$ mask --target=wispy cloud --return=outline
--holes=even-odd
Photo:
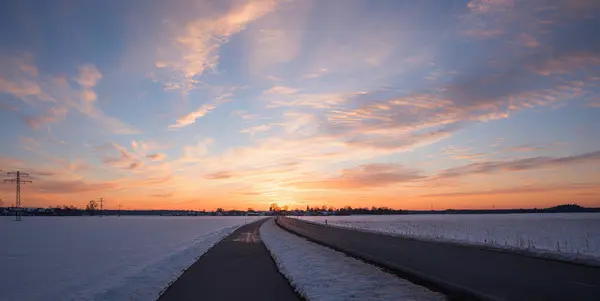
[[[154,161],[161,161],[165,159],[166,157],[167,156],[163,153],[154,153],[152,154],[147,154],[146,157]]]
[[[532,185],[518,186],[507,188],[484,190],[480,190],[460,192],[441,193],[420,195],[420,197],[429,197],[435,198],[456,197],[480,196],[503,195],[510,195],[528,193],[553,192],[560,191],[585,190],[588,189],[598,189],[600,183],[595,183],[574,183],[559,185]]]
[[[102,77],[102,74],[98,71],[97,67],[91,64],[87,64],[79,67],[79,72],[73,80],[79,85],[84,88],[90,89],[94,87],[99,81]]]
[[[448,178],[482,174],[492,174],[502,172],[506,172],[523,171],[536,169],[547,168],[566,166],[575,164],[590,163],[597,164],[600,160],[600,151],[595,151],[578,155],[559,157],[532,157],[512,160],[500,161],[490,161],[474,163],[441,171],[437,176],[439,178]]]
[[[24,117],[25,122],[33,128],[38,128],[45,123],[61,121],[70,109],[84,115],[108,128],[115,133],[124,134],[130,134],[139,133],[140,131],[116,118],[107,115],[96,106],[97,95],[94,90],[95,86],[102,77],[101,73],[94,65],[88,64],[80,66],[78,73],[72,78],[81,89],[73,88],[64,77],[58,77],[42,74],[34,64],[30,57],[26,56],[25,58],[16,58],[8,59],[0,74],[0,92],[9,93],[21,99],[35,108],[46,108],[46,111],[34,117]],[[48,108],[48,104],[52,104],[52,108]]]
[[[274,96],[291,95],[296,94],[299,90],[297,89],[285,86],[274,86],[261,93],[265,96]]]
[[[168,127],[172,129],[185,127],[189,125],[194,124],[197,119],[202,117],[216,108],[216,105],[212,104],[204,104],[195,111],[189,113],[177,120],[176,124],[171,125]]]
[[[65,181],[46,180],[42,181],[37,181],[36,185],[32,185],[32,189],[38,192],[49,194],[65,194],[78,193],[98,191],[102,191],[111,190],[117,188],[118,184],[114,182],[88,182],[81,180]]]
[[[187,22],[180,32],[176,32],[170,52],[174,53],[169,59],[156,61],[156,67],[170,69],[175,73],[171,85],[188,93],[198,83],[197,78],[207,70],[216,70],[219,62],[219,50],[223,44],[227,43],[229,38],[245,29],[248,24],[275,9],[276,5],[276,0],[249,0],[240,5],[234,4],[227,12],[194,20]]]
[[[24,120],[31,128],[36,129],[40,128],[43,125],[47,123],[51,123],[63,120],[67,113],[67,109],[63,107],[56,108],[51,108],[41,115],[38,116],[24,117]]]
[[[360,189],[378,187],[417,180],[423,178],[419,171],[392,164],[370,164],[359,166],[353,169],[348,169],[342,170],[341,175],[337,177],[318,181],[301,182],[291,183],[293,187],[305,189],[339,189],[343,190],[350,189]]]

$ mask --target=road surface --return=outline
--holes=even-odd
[[[163,301],[175,300],[180,301],[190,300],[255,301],[291,301],[302,300],[295,292],[283,275],[279,273],[276,265],[273,261],[269,252],[260,240],[259,228],[265,220],[261,220],[241,227],[212,248],[202,256],[176,281],[166,291],[158,300]]]
[[[391,270],[411,280],[441,291],[454,299],[517,300],[579,300],[600,300],[600,268],[580,265],[531,257],[507,252],[501,252],[454,244],[430,242],[406,238],[319,225],[289,218],[279,218],[278,224],[291,231],[317,242]]]

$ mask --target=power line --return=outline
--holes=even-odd
[[[31,176],[27,173],[26,173],[18,171],[13,171],[15,172],[8,172],[7,175],[9,176],[13,176],[14,178],[9,179],[5,179],[4,182],[15,183],[16,183],[16,196],[15,211],[16,221],[21,221],[22,212],[20,196],[20,186],[22,182],[24,184],[28,183],[32,183],[32,181],[30,180],[24,180],[20,178],[23,177],[27,177]]]

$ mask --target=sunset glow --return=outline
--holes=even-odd
[[[387,206],[400,209],[495,208],[545,207],[568,203],[600,208],[600,0],[479,0],[463,1],[345,0],[321,1],[289,0],[65,1],[12,1],[0,5],[0,172],[19,170],[30,173],[33,183],[22,187],[23,207],[70,205],[82,207],[92,199],[104,197],[107,208],[148,209],[267,209],[272,202],[298,209],[308,206]],[[14,202],[14,185],[0,185],[0,196],[8,206]]]

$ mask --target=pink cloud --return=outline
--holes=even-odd
[[[204,104],[199,108],[195,111],[189,113],[177,120],[176,124],[171,125],[168,127],[172,129],[185,127],[189,125],[194,124],[196,120],[204,116],[216,108],[216,105],[210,104]]]
[[[342,170],[341,175],[337,177],[322,180],[303,182],[296,182],[289,184],[294,187],[304,189],[332,189],[336,190],[357,189],[380,187],[393,184],[409,182],[424,178],[418,171],[398,165],[390,164],[368,164],[366,165],[361,165],[356,168]]]
[[[55,107],[51,108],[41,115],[33,117],[25,117],[24,120],[31,128],[36,129],[40,128],[43,125],[47,123],[51,123],[59,121],[65,118],[67,113],[67,109],[63,107]]]
[[[154,161],[161,161],[165,159],[166,157],[166,155],[162,153],[153,153],[155,154],[150,154],[146,155],[146,157]]]
[[[597,164],[600,160],[600,151],[596,151],[572,156],[558,157],[534,157],[502,161],[490,161],[474,163],[445,170],[438,173],[434,178],[450,178],[481,174],[491,174],[503,172],[510,172],[531,170],[535,169],[559,167],[585,163],[592,164]]]
[[[600,183],[570,183],[572,184],[554,185],[534,185],[516,186],[507,188],[484,190],[480,190],[460,192],[441,193],[420,195],[420,197],[431,197],[435,198],[442,197],[458,197],[479,196],[502,195],[548,192],[562,191],[583,190],[592,188],[593,189],[600,187]]]
[[[98,70],[95,65],[87,64],[79,67],[79,73],[74,79],[75,82],[85,89],[89,89],[94,87],[102,77],[101,73]]]

